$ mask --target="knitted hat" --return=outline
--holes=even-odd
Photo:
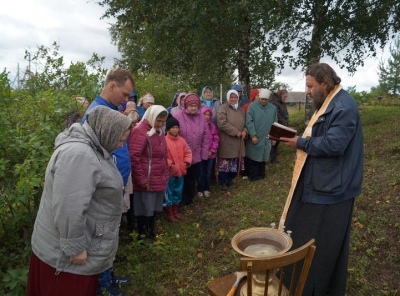
[[[104,149],[110,153],[114,151],[118,146],[119,142],[124,134],[125,132],[129,130],[131,126],[131,122],[128,117],[117,111],[115,111],[108,107],[102,106],[97,106],[91,110],[87,115],[87,122],[94,132],[100,144]]]
[[[179,121],[175,118],[173,116],[169,117],[166,121],[166,131],[167,131],[171,128],[175,126],[179,126],[177,127],[181,126],[179,125]]]
[[[273,93],[268,89],[260,89],[259,94],[259,98],[262,99],[269,99],[271,94]]]
[[[189,93],[185,96],[184,103],[186,109],[189,105],[193,104],[197,104],[199,107],[200,103],[200,99],[198,95],[193,93]]]

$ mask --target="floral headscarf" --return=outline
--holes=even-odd
[[[97,106],[91,110],[87,115],[87,119],[86,120],[88,124],[92,129],[96,136],[100,144],[107,152],[111,153],[117,148],[120,141],[125,132],[129,130],[131,126],[131,122],[128,117],[117,111],[115,111],[108,107],[104,106]]]

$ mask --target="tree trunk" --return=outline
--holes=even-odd
[[[320,1],[315,1],[314,8],[314,22],[311,41],[310,45],[309,60],[308,64],[318,63],[320,61],[322,54],[322,49],[321,47],[324,29],[322,26],[324,17],[326,12],[325,11],[326,8],[324,6]],[[308,123],[314,113],[312,106],[312,101],[310,97],[306,95],[305,106],[305,121],[307,125]]]
[[[239,56],[238,59],[238,63],[239,81],[243,88],[243,96],[249,98],[250,90],[250,72],[249,68],[250,56],[250,26],[249,28],[242,36],[242,41],[240,46],[238,49]],[[247,19],[245,19],[245,22],[247,22]]]

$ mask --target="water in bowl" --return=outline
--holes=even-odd
[[[252,256],[271,256],[275,255],[281,251],[277,248],[271,245],[265,244],[253,244],[255,245],[250,245],[243,250],[246,254],[248,254]]]

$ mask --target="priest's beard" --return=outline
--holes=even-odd
[[[316,111],[320,109],[324,102],[326,98],[325,95],[324,91],[322,89],[318,89],[313,95],[312,100],[312,104],[314,111]]]

